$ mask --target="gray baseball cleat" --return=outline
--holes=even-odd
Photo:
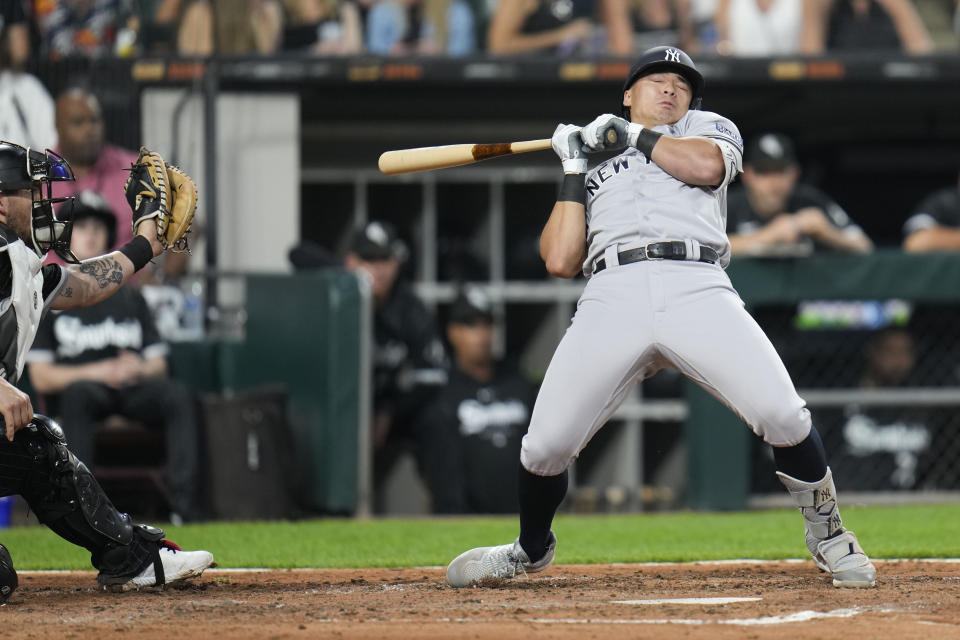
[[[836,491],[831,471],[828,467],[824,478],[816,482],[804,482],[778,471],[776,473],[799,507],[805,521],[805,541],[815,563],[820,569],[831,574],[835,587],[862,588],[875,586],[876,570],[863,550],[854,534],[843,527],[836,496]]]
[[[536,562],[531,562],[519,542],[519,536],[513,543],[497,546],[476,548],[465,552],[456,558],[449,564],[446,574],[448,583],[454,587],[465,587],[489,579],[507,579],[515,577],[519,573],[526,574],[540,572],[549,567],[553,561],[557,542],[555,535],[551,532],[547,550],[543,558]]]
[[[876,569],[860,546],[855,534],[851,531],[845,530],[831,539],[820,541],[817,546],[817,551],[813,556],[814,561],[817,566],[832,575],[834,587],[863,588],[875,586]]]

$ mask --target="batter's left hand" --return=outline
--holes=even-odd
[[[557,127],[551,139],[552,147],[562,162],[564,173],[586,173],[588,164],[583,147],[580,128],[574,125],[561,123]]]
[[[582,128],[581,135],[585,149],[590,152],[608,151],[622,149],[632,144],[631,137],[634,143],[643,125],[631,123],[620,117],[610,114],[605,114],[598,117]]]

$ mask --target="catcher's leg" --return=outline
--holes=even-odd
[[[68,450],[62,430],[54,421],[44,416],[36,415],[28,426],[18,432],[12,444],[3,439],[0,450],[4,475],[19,477],[18,490],[41,522],[65,539],[91,551],[91,563],[99,570],[98,582],[102,587],[117,586],[124,589],[158,585],[198,575],[213,562],[208,552],[181,552],[174,562],[175,546],[163,540],[164,531],[150,526],[132,524],[128,515],[118,512],[86,466]]]
[[[18,587],[18,577],[13,565],[12,559],[7,549],[0,543],[0,605],[4,604],[12,593]]]

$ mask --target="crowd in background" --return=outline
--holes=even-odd
[[[960,31],[960,2],[953,0],[1,0],[0,20],[10,57],[4,66],[21,67],[28,58],[53,59],[75,56],[208,55],[297,55],[336,56],[367,54],[390,56],[429,55],[629,55],[657,44],[679,45],[690,53],[753,56],[811,54],[843,50],[889,51],[916,54],[956,50]]]

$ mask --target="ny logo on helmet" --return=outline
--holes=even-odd
[[[664,60],[672,62],[680,62],[680,51],[676,49],[670,48],[665,51],[665,56]]]

